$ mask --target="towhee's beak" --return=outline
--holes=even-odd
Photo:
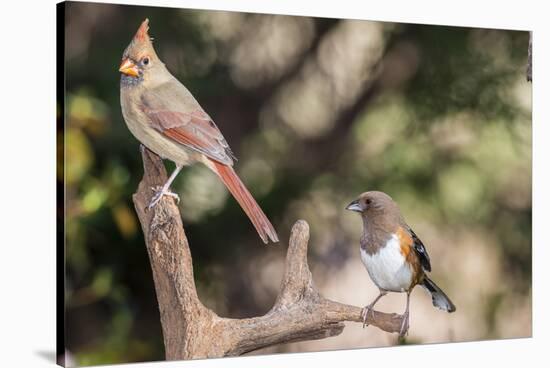
[[[359,200],[353,200],[345,209],[347,210],[359,212],[362,212],[363,210],[360,205],[358,201]]]
[[[137,67],[134,63],[133,61],[128,58],[122,61],[120,66],[119,68],[119,72],[123,73],[123,74],[131,76],[136,77],[139,75],[139,71]]]

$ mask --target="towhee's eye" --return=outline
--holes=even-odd
[[[142,60],[143,65],[148,65],[149,63],[149,59],[150,58],[146,57],[143,59]]]

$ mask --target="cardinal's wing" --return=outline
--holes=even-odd
[[[204,111],[185,87],[174,80],[179,86],[171,82],[146,91],[141,95],[140,108],[147,116],[152,127],[173,141],[204,154],[211,159],[227,165],[232,165],[235,157],[221,132],[212,119]]]

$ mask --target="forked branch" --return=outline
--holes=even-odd
[[[362,323],[361,308],[332,301],[323,297],[314,286],[307,260],[307,249],[309,237],[309,225],[300,219],[293,225],[286,258],[285,270],[279,294],[273,307],[267,314],[259,317],[240,319],[222,318],[202,304],[197,295],[193,274],[192,259],[179,210],[173,199],[165,196],[150,212],[145,210],[153,194],[152,188],[163,184],[167,177],[162,160],[149,150],[143,148],[144,176],[133,199],[143,231],[153,273],[163,332],[167,360],[230,356],[239,355],[262,348],[284,343],[325,338],[338,335],[343,331],[345,321]],[[401,316],[374,311],[368,315],[368,324],[389,332],[398,332],[401,324]]]

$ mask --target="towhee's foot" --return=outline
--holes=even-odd
[[[368,325],[367,321],[368,313],[372,311],[375,305],[381,298],[387,294],[387,291],[381,289],[379,295],[367,306],[362,310],[363,326],[364,329]]]
[[[374,304],[375,304],[378,299],[372,303],[367,306],[364,307],[362,311],[363,324],[363,328],[367,327],[369,325],[367,322],[368,313],[373,311]]]
[[[363,328],[367,327],[368,325],[367,320],[367,316],[369,312],[370,310],[371,312],[371,307],[370,305],[363,308],[361,314],[363,321]]]
[[[157,187],[151,188],[155,193],[151,200],[151,201],[147,208],[149,210],[151,209],[161,200],[163,196],[169,196],[175,199],[178,204],[180,200],[179,197],[176,193],[171,192],[168,188],[160,187],[161,186]]]
[[[407,310],[402,316],[402,321],[400,330],[399,337],[403,337],[408,333],[409,325],[409,313]]]

